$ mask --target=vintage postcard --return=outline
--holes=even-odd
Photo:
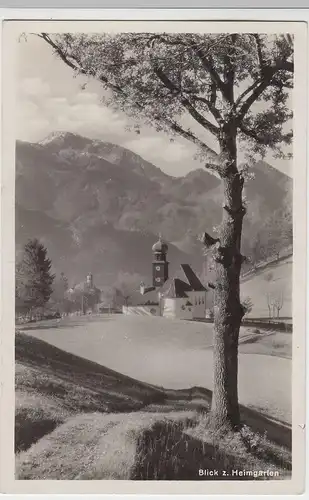
[[[304,487],[305,411],[306,179],[307,28],[304,22],[234,22],[124,21],[8,21],[3,24],[2,69],[2,367],[3,380],[1,433],[3,448],[1,471],[2,490],[20,493],[179,493],[183,494],[238,493],[301,493]]]

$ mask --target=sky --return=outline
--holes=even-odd
[[[91,81],[84,89],[85,78],[80,76],[74,77],[73,71],[54,55],[51,48],[44,41],[33,35],[28,35],[26,40],[22,39],[18,44],[17,77],[17,139],[30,142],[38,142],[54,131],[63,131],[75,133],[94,139],[99,139],[121,145],[140,155],[146,160],[151,162],[168,174],[174,176],[182,176],[195,169],[203,167],[201,163],[193,158],[196,152],[195,146],[184,139],[178,138],[171,142],[166,134],[160,133],[149,127],[143,127],[139,136],[126,129],[131,123],[124,113],[112,110],[101,103],[102,89],[99,82]],[[274,167],[292,177],[292,161],[274,159],[269,153],[265,159]]]

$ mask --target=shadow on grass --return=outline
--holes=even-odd
[[[275,476],[253,476],[254,471],[264,470],[269,466],[270,470],[275,471],[274,466],[277,466],[281,476],[289,476],[291,469],[291,461],[279,450],[272,449],[271,445],[266,449],[257,450],[249,452],[239,448],[239,444],[225,448],[216,443],[207,442],[186,433],[187,423],[163,422],[158,422],[150,429],[145,430],[138,440],[136,452],[136,462],[131,474],[131,479],[138,480],[233,480],[270,479]],[[209,472],[199,476],[199,469]],[[242,474],[245,469],[247,473]]]
[[[40,404],[44,410],[45,400],[47,405],[51,398],[62,408],[72,414],[84,412],[117,413],[137,412],[143,409],[144,412],[172,412],[191,410],[204,413],[210,406],[212,394],[210,390],[200,387],[181,390],[168,390],[147,384],[121,374],[98,364],[63,351],[43,341],[20,332],[16,336],[15,359],[22,369],[16,378],[16,388],[27,395],[37,394],[41,399]],[[291,450],[291,429],[281,422],[272,420],[256,410],[241,406],[241,420],[255,432],[262,434],[267,433],[268,440]],[[42,436],[52,431],[61,419],[46,418],[48,414],[43,412],[41,421],[30,416],[26,417],[21,414],[16,424],[16,446],[18,450],[24,450]]]
[[[52,329],[64,329],[73,328],[78,326],[80,325],[69,324],[71,325],[65,324],[55,324],[51,325],[43,325],[23,326],[19,326],[18,329],[20,332],[27,331],[33,331],[38,330],[42,331]]]
[[[138,440],[136,455],[136,462],[131,474],[131,479],[136,480],[226,480],[238,479],[240,478],[233,474],[233,470],[239,468],[239,463],[232,455],[220,452],[212,445],[201,441],[185,434],[183,431],[183,423],[177,424],[170,422],[157,422],[151,430],[146,430]],[[199,476],[199,469],[212,471],[216,471],[214,475]],[[244,479],[252,479],[249,476]]]
[[[237,432],[220,439],[209,431],[206,420],[191,412],[167,414],[147,413],[142,411],[128,414],[81,414],[69,419],[26,451],[19,454],[16,460],[16,476],[20,479],[100,480],[105,479],[136,480],[236,480],[273,479],[269,474],[256,477],[252,471],[276,471],[280,474],[279,478],[290,477],[291,462],[289,453],[264,440],[260,445],[258,452],[247,449],[244,439]],[[209,474],[199,475],[199,469],[213,472]],[[273,456],[264,452],[271,448]]]
[[[27,450],[32,444],[36,443],[39,439],[53,431],[61,423],[59,420],[50,418],[43,418],[40,420],[34,420],[28,417],[23,412],[19,412],[15,418],[15,453]]]
[[[165,397],[164,390],[139,381],[110,369],[99,364],[61,350],[43,341],[18,331],[15,340],[15,361],[36,371],[36,376],[26,385],[24,376],[16,383],[29,390],[38,390],[41,394],[58,398],[64,402],[74,395],[71,391],[78,390],[83,390],[95,400],[94,405],[89,404],[89,400],[81,400],[78,405],[78,412],[82,411],[89,407],[89,411],[101,411],[116,412],[136,410],[153,402],[163,401]],[[74,400],[75,405],[78,402]]]
[[[241,420],[243,424],[247,425],[255,432],[262,434],[266,432],[269,440],[290,450],[292,447],[292,432],[290,426],[278,420],[271,419],[259,411],[240,405]],[[204,406],[210,408],[212,396],[212,391],[201,387],[193,387],[193,388],[181,390],[166,390],[167,397],[165,401],[165,404],[176,402],[180,400],[183,401],[194,403],[194,401],[199,401],[200,408],[202,411]]]

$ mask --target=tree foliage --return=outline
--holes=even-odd
[[[53,304],[53,308],[60,312],[65,313],[69,313],[71,309],[70,304],[68,297],[68,287],[69,289],[68,278],[62,271],[59,276],[56,275],[54,280],[53,287],[53,292],[51,296],[51,300]]]
[[[140,274],[136,273],[132,273],[120,271],[115,281],[113,286],[108,288],[104,290],[103,294],[104,302],[111,307],[117,309],[123,306],[129,306],[132,302],[132,296],[138,292],[140,284],[144,279]]]
[[[133,128],[138,132],[141,126],[146,124],[154,127],[158,131],[165,131],[174,135],[179,135],[195,144],[199,156],[206,160],[208,168],[217,171],[222,165],[222,158],[218,157],[217,150],[208,145],[210,136],[219,147],[223,127],[232,119],[237,127],[239,144],[249,152],[265,154],[267,148],[271,148],[281,155],[281,143],[291,144],[292,131],[282,129],[282,124],[288,121],[292,115],[288,105],[288,101],[293,82],[293,41],[290,35],[265,35],[254,33],[242,34],[144,33],[94,34],[67,34],[52,35],[43,33],[38,35],[51,45],[57,55],[78,74],[90,76],[100,81],[106,91],[102,97],[104,103],[125,113],[133,119]],[[190,118],[188,127],[184,122],[185,115]]]
[[[42,307],[47,303],[51,296],[53,290],[52,285],[55,277],[51,272],[52,262],[47,256],[47,249],[36,238],[28,241],[24,248],[21,258],[16,265],[16,283],[15,287],[16,309],[19,312],[28,312],[35,308]]]

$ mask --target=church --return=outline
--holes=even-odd
[[[152,265],[152,286],[147,286],[143,283],[140,284],[140,290],[131,296],[130,305],[123,307],[123,314],[152,315],[183,319],[192,319],[205,318],[206,314],[206,289],[189,264],[184,264],[180,265],[179,273],[173,277],[169,278],[169,263],[167,259],[168,249],[168,245],[160,238],[152,247],[153,258]]]

